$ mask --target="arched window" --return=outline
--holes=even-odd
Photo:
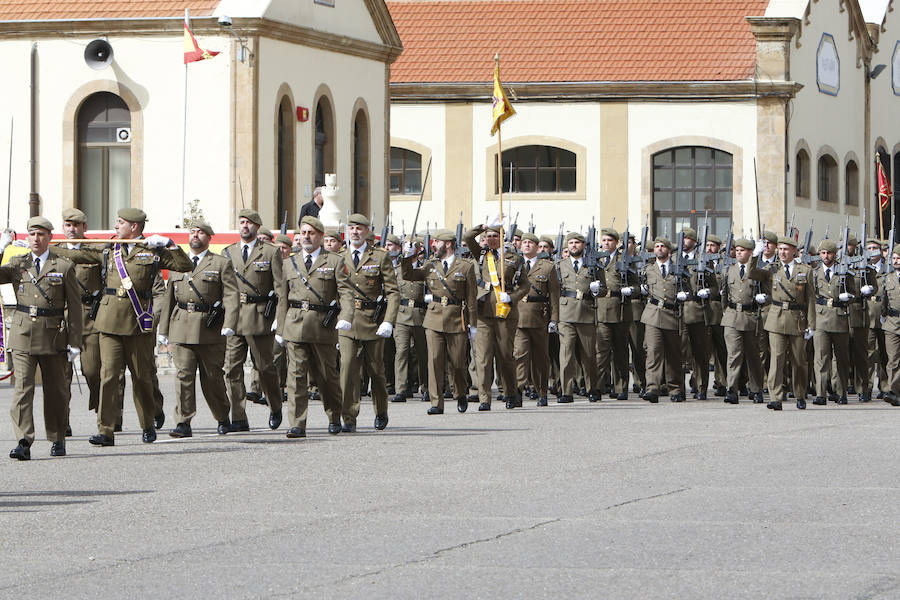
[[[324,173],[334,173],[334,113],[328,98],[323,96],[317,103],[315,111],[314,163],[314,176],[315,186],[324,186]]]
[[[501,161],[503,168],[502,188],[504,193],[543,193],[576,192],[576,153],[553,146],[527,145],[513,148],[503,151]],[[495,190],[497,171],[495,167]]]
[[[409,149],[395,147],[391,147],[390,152],[390,194],[420,194],[422,190],[422,155]]]
[[[795,195],[802,198],[810,198],[810,161],[809,156],[805,149],[801,149],[797,152],[795,164]]]
[[[78,150],[76,206],[87,214],[89,229],[110,229],[119,209],[130,206],[131,194],[131,156],[130,152],[131,120],[130,111],[121,97],[109,92],[97,92],[88,97],[79,109],[77,116],[77,130]]]
[[[836,203],[838,200],[838,189],[839,183],[838,168],[837,163],[832,156],[826,154],[819,157],[817,171],[818,175],[817,180],[818,182],[817,195],[819,202],[832,202]]]
[[[370,215],[369,189],[370,180],[369,171],[370,167],[369,130],[367,115],[363,110],[359,110],[354,120],[353,131],[353,182],[354,180],[352,203],[354,212]]]
[[[845,204],[849,206],[859,206],[859,170],[857,164],[854,160],[849,160],[845,167]]]
[[[295,133],[292,102],[288,96],[284,96],[279,104],[277,111],[276,168],[276,217],[280,223],[287,211],[287,223],[296,222],[295,182]]]
[[[653,205],[655,233],[672,237],[685,226],[696,228],[703,225],[703,218],[708,210],[710,232],[725,237],[730,228],[732,215],[733,156],[728,152],[705,147],[679,147],[659,152],[653,156]]]

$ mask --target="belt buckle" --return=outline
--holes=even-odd
[[[248,294],[242,291],[239,295],[241,304],[246,304],[248,300]]]
[[[186,303],[186,309],[188,313],[192,313],[195,312],[195,303],[191,301],[190,301]]]
[[[579,290],[576,290],[576,294],[575,299],[578,300],[582,300],[584,296],[584,295],[583,291]]]
[[[125,288],[120,286],[116,290],[116,296],[122,298],[126,297],[127,296],[127,292]]]
[[[442,307],[446,307],[448,304],[448,300],[449,300],[446,296],[441,298],[441,305]]]
[[[834,300],[832,299],[828,299],[826,305],[828,307],[834,307]]]
[[[738,303],[736,306],[736,310],[739,312],[743,312],[744,310],[744,306],[742,303]]]
[[[309,310],[309,302],[308,300],[305,300],[301,301],[301,307],[300,305],[301,310]]]
[[[361,309],[362,307],[362,300],[358,299],[354,299],[354,308],[357,309]]]
[[[33,319],[35,319],[38,315],[38,307],[34,306],[29,306],[29,316]]]

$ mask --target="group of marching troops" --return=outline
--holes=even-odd
[[[95,446],[113,446],[122,422],[126,367],[131,374],[133,396],[144,443],[152,443],[165,420],[154,355],[157,344],[170,347],[177,377],[172,437],[192,437],[191,421],[197,412],[196,378],[221,435],[250,430],[246,402],[267,404],[270,429],[277,430],[287,412],[287,438],[305,438],[310,397],[321,399],[330,434],[355,433],[363,394],[372,396],[375,430],[388,426],[388,402],[405,402],[419,389],[431,415],[443,414],[445,399],[455,400],[459,413],[476,401],[479,411],[491,411],[494,385],[506,409],[521,407],[526,397],[545,407],[552,393],[557,404],[573,403],[574,397],[628,399],[630,390],[652,404],[666,394],[673,403],[716,396],[733,405],[743,396],[778,411],[792,398],[798,409],[833,401],[844,405],[853,393],[863,403],[876,396],[900,407],[900,247],[863,235],[864,249],[847,226],[838,242],[825,238],[816,249],[792,236],[764,232],[760,240],[717,236],[685,227],[673,241],[604,228],[545,237],[502,225],[500,218],[468,230],[439,229],[422,236],[396,236],[386,228],[377,240],[365,215],[352,214],[342,231],[326,228],[316,216],[303,215],[292,238],[264,229],[259,213],[247,208],[238,213],[239,240],[217,254],[209,249],[216,232],[203,220],[190,224],[187,252],[162,235],[143,236],[146,214],[136,207],[119,210],[113,240],[86,240],[87,215],[75,208],[62,213],[64,239],[51,241],[53,226],[45,217],[30,218],[24,243],[7,229],[0,238],[0,254],[12,243],[30,248],[0,267],[0,283],[13,283],[17,303],[3,315],[10,334],[2,344],[14,367],[15,393],[10,413],[18,443],[9,457],[27,461],[36,434],[32,413],[37,367],[42,373],[45,427],[53,456],[65,456],[72,382],[81,385],[73,365],[77,358],[89,392],[88,408],[97,412],[98,431],[88,439]],[[245,387],[244,366],[249,354],[254,368],[252,387]]]

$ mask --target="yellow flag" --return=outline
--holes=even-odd
[[[499,70],[499,61],[495,65],[493,92],[492,101],[492,124],[491,135],[493,136],[499,128],[501,123],[510,117],[515,116],[515,111],[507,98],[500,81]]]

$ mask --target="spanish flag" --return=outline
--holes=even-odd
[[[184,24],[184,64],[212,58],[218,54],[219,52],[202,49],[199,45],[190,28],[188,13],[186,9]]]
[[[888,207],[892,192],[890,183],[883,168],[880,158],[880,153],[875,158],[880,210],[884,211]]]
[[[491,135],[493,136],[498,130],[502,122],[516,114],[515,111],[507,98],[500,81],[499,64],[499,57],[495,63],[494,80],[492,102],[492,124]]]

